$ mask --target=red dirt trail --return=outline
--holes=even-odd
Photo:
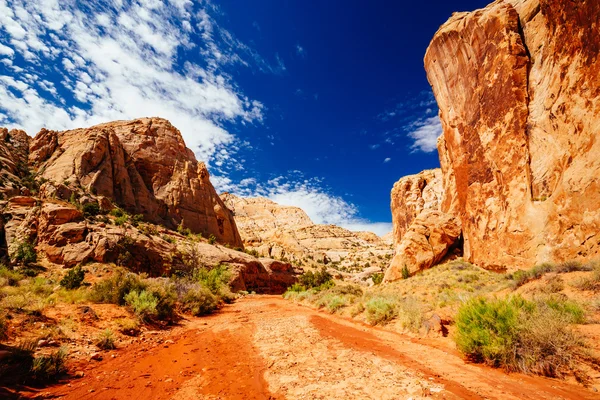
[[[583,387],[557,380],[511,374],[477,365],[467,364],[453,351],[427,345],[427,340],[420,341],[297,305],[274,296],[251,296],[226,307],[219,313],[209,317],[190,319],[168,336],[152,335],[137,343],[103,354],[104,359],[71,366],[73,371],[84,371],[84,378],[67,380],[39,391],[30,390],[21,394],[27,397],[74,399],[184,399],[409,399],[428,398],[511,399],[598,399],[599,395]]]

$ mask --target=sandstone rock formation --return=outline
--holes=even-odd
[[[484,9],[469,13],[456,13],[436,33],[425,55],[425,68],[439,106],[443,130],[438,146],[443,174],[444,195],[441,210],[456,216],[461,224],[464,237],[464,255],[467,260],[488,269],[526,268],[543,261],[586,260],[600,256],[600,140],[600,38],[600,2],[590,0],[574,2],[555,0],[506,0],[494,2]]]
[[[420,213],[411,224],[401,241],[397,244],[394,257],[385,274],[384,281],[389,282],[400,279],[405,268],[409,275],[430,268],[440,262],[448,252],[457,242],[461,234],[460,224],[455,218],[448,214],[435,210],[427,210]]]
[[[421,173],[404,177],[396,182],[391,192],[391,207],[394,230],[394,256],[387,270],[384,278],[386,282],[402,279],[403,268],[410,274],[429,268],[441,261],[451,249],[455,248],[460,244],[461,234],[460,222],[452,216],[441,211],[441,203],[443,196],[442,173],[440,169],[424,170]]]
[[[210,183],[206,165],[196,160],[192,151],[186,147],[180,132],[167,121],[159,118],[145,118],[131,121],[116,121],[88,128],[59,132],[42,129],[32,141],[29,156],[30,163],[39,173],[42,178],[50,181],[41,192],[69,194],[80,187],[91,194],[108,198],[131,214],[142,214],[145,220],[172,228],[181,225],[205,236],[214,235],[218,241],[236,247],[243,247],[231,213],[225,206]]]
[[[350,265],[361,262],[381,258],[391,254],[391,246],[371,232],[352,232],[346,229],[333,225],[324,225],[314,224],[307,214],[302,210],[296,207],[283,206],[265,198],[242,198],[225,192],[221,197],[227,206],[234,214],[235,220],[246,248],[255,250],[262,256],[288,259],[297,262],[316,260]]]
[[[394,226],[393,235],[397,244],[401,241],[404,235],[408,230],[413,221],[419,214],[425,210],[440,210],[441,201],[443,193],[442,178],[442,174],[441,169],[438,169],[426,170],[418,174],[403,177],[399,181],[394,184],[391,194],[391,205],[393,228]]]
[[[27,158],[29,145],[29,138],[26,133],[20,130],[13,130],[9,131],[5,128],[0,128],[0,200],[6,198],[20,194],[27,194],[22,192],[22,184],[21,179],[27,175],[28,171],[28,162]]]
[[[206,167],[195,160],[193,153],[186,148],[179,132],[167,121],[155,117],[131,121],[118,121],[89,128],[60,132],[43,130],[31,141],[24,132],[0,129],[0,157],[2,180],[0,191],[7,200],[0,199],[0,257],[3,262],[21,263],[16,256],[21,247],[35,245],[39,260],[46,265],[56,264],[66,267],[89,263],[116,264],[137,272],[144,272],[152,276],[168,275],[176,271],[227,264],[233,273],[231,285],[234,289],[270,293],[282,293],[295,282],[300,271],[287,262],[256,258],[243,252],[207,242],[206,238],[212,234],[221,242],[236,247],[243,246],[231,212],[225,206],[210,183]],[[143,214],[145,223],[128,216],[117,224],[117,217],[105,215],[115,204],[132,214]],[[179,226],[204,234],[204,241],[193,235],[184,236],[172,230]]]

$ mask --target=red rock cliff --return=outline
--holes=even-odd
[[[600,2],[596,0],[563,1],[559,0],[511,0],[494,2],[484,9],[469,13],[456,13],[436,33],[425,55],[425,67],[439,107],[444,132],[438,143],[444,183],[443,211],[456,215],[462,224],[465,259],[489,269],[529,267],[536,262],[596,258],[600,252],[600,143],[598,139],[600,132]]]
[[[214,234],[219,242],[238,247],[243,246],[231,212],[222,202],[209,180],[209,175],[204,163],[198,162],[191,150],[186,147],[180,132],[167,121],[159,118],[146,118],[130,121],[116,121],[87,128],[60,132],[43,130],[31,141],[29,163],[36,168],[42,177],[58,184],[66,182],[79,185],[91,193],[108,197],[132,214],[143,214],[146,221],[164,225],[175,229],[183,220],[183,226],[206,236]]]

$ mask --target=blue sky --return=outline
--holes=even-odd
[[[239,1],[230,0],[193,2],[185,0],[145,1],[76,2],[72,0],[0,1],[0,126],[23,128],[32,136],[42,127],[59,130],[92,125],[110,120],[152,116],[165,117],[181,130],[187,144],[209,167],[216,189],[248,196],[262,195],[284,204],[301,206],[316,223],[333,223],[357,230],[366,228],[382,235],[391,229],[388,192],[400,177],[439,165],[434,139],[441,133],[435,102],[426,79],[422,59],[435,30],[455,11],[468,11],[485,6],[487,1],[434,1],[409,3],[396,1]]]

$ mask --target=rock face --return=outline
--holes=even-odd
[[[408,230],[413,221],[419,214],[425,210],[440,210],[441,201],[443,193],[442,178],[442,174],[441,169],[425,170],[418,174],[404,177],[394,184],[391,194],[391,205],[394,240],[396,244],[400,243],[404,235]]]
[[[132,214],[142,214],[145,220],[171,228],[181,225],[205,236],[214,235],[218,241],[236,247],[242,247],[242,242],[231,213],[225,206],[210,183],[206,165],[196,160],[192,151],[186,147],[180,132],[166,120],[157,118],[146,118],[130,121],[118,121],[95,126],[90,128],[58,132],[43,129],[31,142],[29,157],[30,164],[39,171],[42,178],[50,181],[45,190],[54,194],[62,192],[68,194],[79,187],[96,196],[104,196]]]
[[[600,2],[589,0],[570,2],[555,0],[506,0],[494,2],[484,9],[469,13],[456,13],[436,33],[425,55],[425,68],[439,106],[443,130],[438,146],[443,174],[444,193],[441,210],[455,216],[461,222],[464,238],[464,255],[467,260],[488,269],[525,268],[542,261],[587,260],[600,256],[600,140],[600,46]]]
[[[386,282],[397,280],[402,278],[404,267],[410,275],[429,268],[442,260],[450,250],[460,244],[461,234],[460,222],[451,215],[441,211],[441,204],[444,192],[442,184],[442,173],[441,169],[424,170],[418,174],[404,177],[394,184],[391,194],[391,207],[394,230],[394,256],[387,270],[384,278]]]
[[[302,210],[296,207],[283,206],[265,198],[242,198],[225,192],[221,197],[228,208],[232,210],[242,238],[246,247],[256,250],[261,256],[283,258],[298,262],[308,259],[312,259],[327,262],[331,261],[335,262],[352,263],[362,259],[366,260],[374,256],[382,257],[391,253],[391,247],[375,234],[368,232],[352,232],[346,229],[333,225],[324,225],[314,224],[307,214]]]
[[[397,244],[395,254],[390,266],[386,271],[384,278],[386,282],[394,281],[402,278],[402,272],[405,267],[409,275],[430,268],[440,262],[448,252],[457,242],[461,234],[460,224],[455,218],[448,214],[434,210],[427,210],[420,213],[414,220],[400,242]]]
[[[20,181],[28,172],[28,162],[27,158],[30,139],[24,131],[18,130],[12,130],[10,131],[5,128],[0,128],[0,200],[20,194],[27,194],[22,192],[22,185]]]

